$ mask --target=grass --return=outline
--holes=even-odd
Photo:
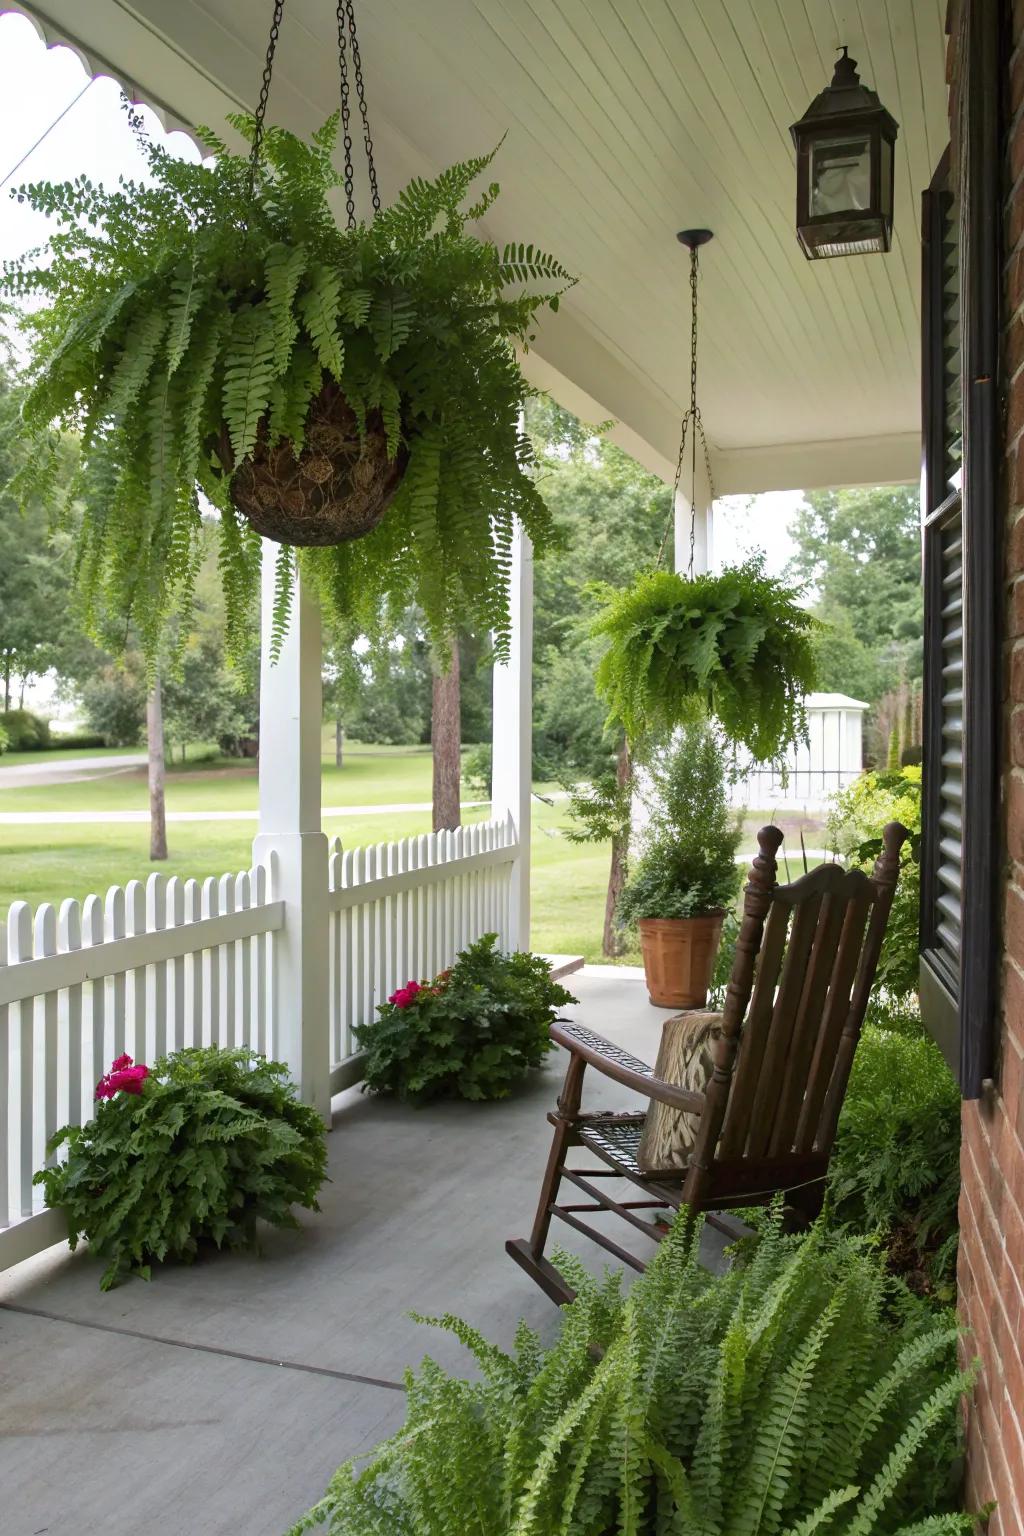
[[[104,823],[104,811],[146,808],[149,802],[144,768],[93,781],[0,790],[0,810],[93,811],[96,821],[73,825],[0,826],[0,917],[14,900],[59,902],[146,877],[154,867],[169,875],[200,879],[249,866],[256,820],[169,824],[170,859],[158,866],[148,862],[148,825]],[[550,805],[534,799],[531,845],[532,947],[546,952],[581,954],[590,962],[600,961],[610,846],[575,846],[564,837],[569,818],[563,801]],[[327,727],[323,736],[323,804],[327,807],[431,801],[431,756],[429,747],[380,747],[346,742],[344,767],[335,768],[333,728]],[[255,764],[209,757],[209,749],[196,748],[190,760],[169,770],[167,800],[169,810],[257,810],[258,790]],[[323,819],[324,830],[350,848],[430,831],[429,811]],[[802,872],[796,821],[786,826],[791,878]],[[754,829],[768,817],[753,810],[747,814],[744,847],[754,848]],[[488,809],[465,807],[464,821],[483,819]],[[66,753],[18,754],[19,759],[47,761]],[[625,963],[638,963],[637,953],[622,956]]]

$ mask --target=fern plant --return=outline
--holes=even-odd
[[[954,1512],[958,1398],[972,1383],[955,1365],[957,1332],[884,1275],[863,1246],[815,1231],[806,1240],[783,1237],[776,1212],[747,1261],[715,1276],[698,1263],[700,1230],[679,1219],[647,1271],[624,1300],[618,1276],[596,1283],[576,1261],[559,1258],[578,1292],[550,1349],[523,1323],[507,1355],[455,1317],[436,1320],[474,1354],[481,1380],[455,1380],[429,1359],[408,1379],[407,1423],[364,1466],[342,1465],[322,1501],[294,1528],[292,1536],[324,1525],[336,1536],[646,1536],[948,1536],[973,1529],[973,1520]]]
[[[756,763],[778,760],[807,733],[803,699],[817,684],[812,640],[818,622],[798,604],[798,592],[765,575],[763,560],[754,558],[741,565],[691,579],[662,569],[642,572],[626,589],[600,588],[605,604],[594,622],[593,633],[607,644],[596,672],[597,691],[609,707],[609,722],[619,722],[632,742],[667,736],[703,706],[716,716],[729,740],[745,748]]]
[[[201,497],[219,511],[220,559],[232,636],[242,641],[259,591],[260,539],[233,507],[217,446],[227,444],[236,467],[261,439],[301,447],[309,405],[333,380],[365,430],[369,412],[384,421],[390,457],[409,456],[403,481],[380,526],[361,540],[328,548],[280,551],[274,629],[281,638],[298,567],[344,630],[375,631],[385,610],[419,602],[435,641],[461,627],[495,631],[500,654],[508,637],[507,591],[512,533],[517,519],[543,550],[552,524],[529,471],[531,447],[517,424],[525,386],[515,354],[541,305],[554,307],[570,278],[554,259],[526,244],[499,249],[468,232],[500,191],[494,182],[470,203],[470,186],[491,163],[491,154],[454,166],[432,181],[416,179],[372,223],[339,229],[328,198],[343,181],[332,165],[338,114],[307,142],[279,128],[268,128],[253,190],[248,159],[201,130],[213,160],[191,165],[148,141],[133,113],[153,182],[106,190],[87,179],[22,186],[15,194],[59,226],[46,249],[4,266],[0,291],[30,304],[22,323],[30,338],[29,389],[23,417],[34,448],[15,489],[54,495],[59,429],[80,435],[83,467],[64,509],[70,518],[81,505],[77,569],[92,622],[110,613],[136,628],[151,659],[170,615],[189,611],[200,555]],[[251,143],[255,120],[239,115],[229,121]]]

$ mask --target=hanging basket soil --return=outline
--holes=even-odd
[[[380,523],[400,484],[408,462],[408,451],[403,443],[394,459],[389,457],[386,431],[379,410],[368,411],[365,432],[360,436],[358,419],[335,382],[328,380],[310,407],[303,447],[297,457],[292,443],[285,438],[268,449],[266,421],[261,422],[255,451],[236,468],[225,426],[214,449],[223,469],[231,475],[230,496],[235,507],[261,535],[281,543],[298,546],[332,546],[363,537]]]

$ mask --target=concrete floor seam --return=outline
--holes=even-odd
[[[285,1369],[393,1391],[404,1392],[406,1387],[400,1382],[294,1361],[278,1359],[223,1347],[147,1333],[117,1325],[70,1317],[42,1309],[0,1301],[0,1311],[103,1332],[154,1344],[218,1356],[281,1369]]]

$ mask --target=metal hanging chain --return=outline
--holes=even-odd
[[[256,183],[264,133],[264,126],[272,75],[274,56],[279,35],[285,0],[275,0],[258,104],[256,109],[254,130],[249,162],[249,200],[254,201]]]
[[[680,443],[674,479],[671,512],[660,546],[657,564],[661,566],[667,545],[669,533],[674,523],[676,498],[681,480],[687,442],[691,451],[691,493],[688,577],[692,580],[694,575],[696,515],[696,454],[698,437],[702,447],[710,500],[715,500],[709,449],[697,400],[698,356],[698,296],[699,254],[696,244],[690,253],[691,325],[691,381],[690,404],[682,419]]]
[[[345,29],[346,25],[345,5],[344,0],[338,0],[336,12],[341,98],[341,114],[344,161],[344,182],[346,202],[347,228],[354,229],[356,222],[354,196],[354,173],[352,153],[353,147],[350,129],[351,114]]]
[[[365,150],[373,211],[375,216],[380,212],[381,204],[373,155],[373,144],[370,130],[359,46],[356,29],[354,6],[354,0],[345,0],[349,29],[357,99],[362,122]]]

